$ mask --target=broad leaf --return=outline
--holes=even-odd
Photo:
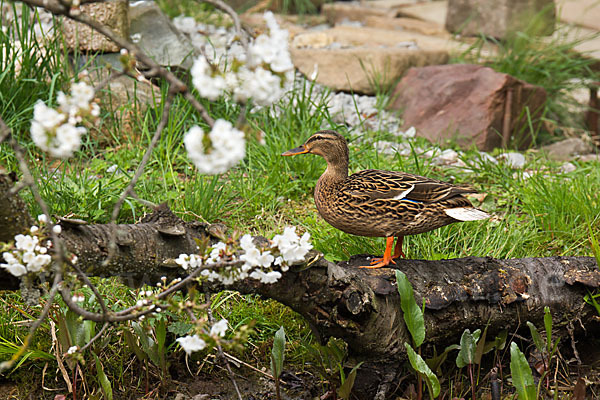
[[[534,382],[531,369],[525,357],[518,347],[516,343],[512,342],[510,349],[511,356],[510,367],[513,385],[514,385],[517,391],[519,400],[536,400],[536,386]]]
[[[271,367],[274,378],[279,378],[282,372],[283,366],[285,347],[286,340],[285,337],[285,332],[283,326],[276,332],[274,339],[273,346],[271,354]]]
[[[432,398],[438,397],[441,389],[438,378],[436,376],[431,370],[427,364],[419,354],[417,354],[409,344],[405,342],[404,344],[406,348],[408,357],[411,365],[416,371],[424,377],[426,382]]]
[[[415,300],[412,286],[403,272],[396,270],[396,279],[401,301],[401,308],[403,312],[403,317],[407,327],[412,337],[415,347],[420,347],[424,340],[426,332],[425,329],[423,312],[417,304]]]
[[[470,330],[466,329],[463,333],[461,337],[460,344],[460,350],[457,356],[456,363],[459,368],[461,368],[467,365],[474,363],[476,346],[478,340],[481,333],[479,329],[471,334]]]
[[[527,321],[527,326],[529,327],[533,341],[538,351],[542,352],[544,351],[546,347],[543,342],[542,338],[534,324],[529,321]]]
[[[92,350],[92,354],[94,358],[97,372],[97,377],[100,384],[105,397],[108,400],[112,400],[113,398],[112,386],[110,382],[103,369],[103,367],[99,359],[96,354]]]
[[[133,335],[129,329],[124,329],[123,332],[125,341],[130,350],[134,352],[140,361],[143,361],[148,358],[147,354],[143,351],[137,343],[136,340]]]

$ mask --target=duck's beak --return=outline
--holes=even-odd
[[[305,146],[303,145],[287,151],[281,154],[283,156],[292,156],[294,155],[308,153],[309,151],[309,149]]]

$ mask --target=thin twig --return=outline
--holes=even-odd
[[[225,365],[228,372],[230,378],[237,394],[239,400],[243,400],[241,393],[239,389],[233,372],[230,367],[229,362],[222,349],[221,345],[217,341],[216,346],[219,357]],[[212,314],[212,300],[207,295],[209,305],[207,309],[208,318],[211,324],[214,324],[214,318]]]
[[[83,346],[80,350],[80,352],[82,352],[92,345],[96,340],[100,338],[110,324],[109,322],[106,322],[102,327],[98,333],[92,338],[91,338],[89,342]]]
[[[236,32],[240,39],[247,54],[248,46],[248,42],[247,38],[244,34],[239,16],[237,14],[234,9],[222,1],[220,0],[200,0],[200,2],[208,3],[218,8],[228,14],[232,18],[236,31]]]

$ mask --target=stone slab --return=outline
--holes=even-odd
[[[600,2],[597,0],[556,0],[559,17],[561,21],[580,26],[596,30],[600,30]]]
[[[132,38],[136,38],[136,44],[159,64],[163,66],[173,66],[187,69],[191,68],[193,62],[193,58],[198,55],[194,48],[186,36],[175,27],[171,21],[153,1],[139,1],[130,5],[130,33]]]
[[[352,91],[356,93],[373,95],[375,93],[374,80],[383,85],[394,84],[410,67],[446,63],[449,57],[447,52],[442,50],[414,50],[399,48],[378,48],[354,47],[342,49],[320,48],[291,48],[292,59],[296,68],[305,75],[310,77],[317,72],[315,81],[336,91]]]
[[[342,47],[352,47],[367,46],[372,48],[377,47],[391,47],[406,46],[407,43],[413,43],[419,49],[430,51],[441,51],[462,53],[468,48],[468,44],[460,42],[447,38],[437,37],[424,35],[416,32],[404,31],[394,31],[367,27],[337,26],[336,27],[318,32],[306,32],[296,36],[292,42],[292,47],[314,47],[321,48],[330,46],[334,43],[338,43]]]
[[[433,22],[410,18],[400,17],[395,18],[391,17],[371,16],[367,16],[364,22],[366,26],[379,29],[412,31],[418,33],[429,36],[435,36],[449,38],[450,34],[445,30],[444,26]]]
[[[496,0],[492,2],[488,0],[448,0],[447,14],[445,26],[448,31],[466,36],[477,36],[481,34],[495,38],[504,39],[513,32],[530,30],[529,34],[549,35],[554,31],[555,17],[554,0]],[[533,18],[536,22],[535,26],[536,32],[531,31]]]
[[[364,23],[366,16],[395,16],[395,12],[385,8],[375,8],[365,4],[350,2],[336,2],[324,4],[321,10],[322,14],[326,17],[328,23],[332,25],[336,25],[346,21],[355,21]]]
[[[442,26],[445,25],[448,6],[448,1],[445,0],[441,1],[435,1],[419,3],[412,6],[403,7],[399,10],[398,15],[399,16],[414,18],[435,23]]]

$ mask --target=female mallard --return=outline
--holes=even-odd
[[[471,189],[454,185],[424,177],[401,172],[378,170],[364,170],[348,176],[349,153],[347,143],[344,137],[332,130],[324,130],[315,133],[301,146],[285,152],[281,155],[288,156],[307,153],[320,155],[327,161],[327,168],[317,182],[314,194],[315,204],[321,216],[334,227],[351,234],[373,237],[386,237],[386,247],[383,258],[374,260],[368,268],[378,268],[386,266],[394,259],[400,256],[405,257],[402,248],[403,236],[423,233],[455,222],[487,219],[490,215],[474,207],[463,195],[476,192]],[[394,237],[398,238],[392,255]]]

